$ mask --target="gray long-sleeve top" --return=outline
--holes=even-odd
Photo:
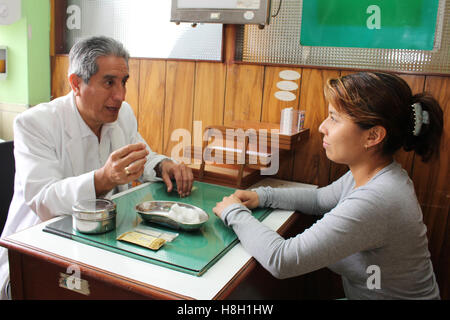
[[[412,181],[398,163],[394,162],[381,170],[365,185],[354,189],[355,184],[351,171],[327,187],[316,189],[290,188],[289,189],[259,188],[255,190],[259,197],[259,206],[295,210],[310,214],[323,215],[313,226],[293,238],[285,239],[253,217],[250,210],[240,204],[233,204],[226,208],[222,214],[222,219],[226,225],[231,226],[239,238],[243,246],[257,261],[277,278],[293,277],[326,267],[341,275],[346,296],[350,299],[439,299],[439,291],[431,263],[426,232],[421,209],[416,197]]]

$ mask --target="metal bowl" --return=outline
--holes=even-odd
[[[136,205],[135,209],[142,219],[147,222],[154,223],[166,226],[175,229],[179,229],[189,231],[197,230],[204,224],[208,221],[209,217],[207,213],[202,209],[192,205],[178,202],[170,201],[147,201]],[[176,220],[169,216],[169,212],[174,204],[177,204],[178,206],[196,210],[200,213],[200,223],[189,223],[183,222]]]
[[[72,213],[73,228],[81,233],[92,234],[98,234],[107,232],[115,229],[116,225],[116,205],[112,201],[105,199],[96,199],[92,200],[87,200],[76,203],[72,208],[73,214]]]

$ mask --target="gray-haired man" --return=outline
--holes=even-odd
[[[128,66],[129,55],[120,43],[108,37],[93,37],[81,41],[74,45],[69,55],[70,64],[68,77],[72,90],[68,95],[39,105],[28,110],[17,117],[14,124],[14,135],[16,167],[15,191],[2,237],[6,236],[71,210],[72,205],[77,201],[105,197],[128,188],[129,183],[139,178],[146,181],[162,179],[166,183],[169,193],[173,187],[171,179],[176,180],[178,191],[182,197],[190,193],[193,181],[192,171],[182,163],[178,164],[164,156],[153,152],[137,131],[137,122],[131,107],[125,102],[126,84],[129,77]],[[6,248],[0,248],[0,296],[6,299],[9,274]]]

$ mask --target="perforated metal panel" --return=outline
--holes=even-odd
[[[115,38],[123,43],[133,57],[190,59],[207,60],[220,60],[222,52],[222,24],[199,24],[194,28],[188,23],[183,23],[179,25],[170,22],[170,16],[171,2],[166,0],[162,1],[136,0],[67,0],[68,7],[76,6],[80,12],[80,29],[66,27],[67,48],[70,49],[78,39],[96,35],[103,35]],[[70,17],[74,13],[70,13],[67,21],[73,21]]]
[[[350,48],[334,47],[309,47],[300,45],[302,5],[302,0],[283,0],[279,14],[271,20],[270,25],[261,30],[251,25],[240,28],[237,36],[236,57],[239,61],[276,64],[285,64],[360,69],[370,69],[403,72],[450,74],[450,0],[441,0],[439,6],[438,19],[436,27],[436,37],[434,49],[430,51],[420,50]],[[276,12],[280,0],[272,0],[272,11]]]

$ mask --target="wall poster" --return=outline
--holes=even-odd
[[[309,0],[303,2],[300,45],[305,46],[374,48],[397,49],[432,50],[434,46],[437,16],[439,0]]]

